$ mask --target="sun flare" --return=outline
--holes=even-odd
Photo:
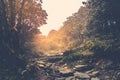
[[[82,7],[82,1],[86,1],[84,0],[44,0],[43,5],[43,10],[44,8],[47,12],[48,16],[47,24],[42,26],[42,27],[39,28],[43,35],[48,35],[49,31],[51,31],[53,29],[57,30],[61,27],[63,22],[65,21],[67,17],[71,16],[73,13],[77,12],[80,7],[81,5]]]

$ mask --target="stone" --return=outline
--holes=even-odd
[[[89,74],[79,72],[75,72],[74,75],[75,77],[80,78],[87,79],[91,77],[88,75]]]
[[[100,80],[100,79],[96,77],[97,78],[91,78],[91,80]]]
[[[87,66],[88,65],[76,65],[75,68],[79,68]]]
[[[100,73],[99,72],[99,71],[94,71],[88,74],[91,76],[95,76]]]
[[[37,65],[42,68],[46,66],[45,65],[46,63],[44,61],[36,61]]]
[[[71,73],[72,71],[73,70],[66,68],[68,67],[62,67],[64,68],[59,68],[60,73],[64,73],[63,74],[67,73]]]
[[[98,76],[99,75],[99,71],[94,71],[93,69],[89,71],[84,72],[93,77],[95,76]]]
[[[94,69],[84,72],[88,74],[93,72],[95,70]]]
[[[42,64],[38,64],[38,66],[42,68],[46,66]]]
[[[62,77],[63,76],[64,77],[73,76],[73,71],[72,70],[67,68],[68,67],[63,67],[65,68],[60,68],[59,71]]]
[[[87,71],[93,69],[93,67],[92,66],[84,65],[80,65],[75,67],[78,67],[73,69],[76,71],[81,72]]]
[[[61,53],[56,54],[62,56],[63,55],[62,51]]]
[[[37,64],[45,64],[45,62],[43,61],[36,61]]]
[[[109,79],[110,77],[109,76],[105,76],[105,79]]]
[[[88,66],[86,65],[77,65],[72,69],[77,70],[81,68]]]
[[[46,63],[45,66],[50,67],[53,65],[50,63]]]
[[[75,77],[73,76],[69,77],[68,77],[64,80],[75,80]]]
[[[65,78],[57,78],[54,80],[65,80]]]

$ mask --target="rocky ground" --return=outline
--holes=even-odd
[[[108,60],[100,59],[102,60],[94,61],[86,61],[82,59],[78,60],[79,61],[69,62],[64,62],[63,60],[63,56],[59,55],[61,56],[43,56],[39,58],[35,58],[33,61],[34,64],[31,65],[36,65],[37,71],[39,75],[37,75],[37,79],[35,80],[120,80],[120,64],[112,62],[113,61]],[[23,73],[24,75],[24,70]]]

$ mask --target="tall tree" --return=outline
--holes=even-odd
[[[38,30],[37,28],[46,23],[46,18],[47,14],[46,14],[45,10],[43,10],[41,6],[41,2],[37,0],[0,0],[0,66],[0,71],[2,71],[2,73],[0,73],[0,79],[9,80],[7,79],[18,80],[24,80],[22,76],[21,75],[22,69],[25,68],[26,64],[26,60],[25,60],[22,58],[26,55],[23,53],[26,53],[25,48],[21,48],[25,45],[23,44],[25,40],[23,39],[30,39],[28,36],[34,33],[38,32]],[[25,35],[26,37],[24,37]],[[10,73],[11,72],[13,73]]]
[[[120,6],[120,4],[119,6],[120,2],[119,0],[108,0],[110,1],[104,0],[88,0],[88,6],[91,10],[90,12],[90,16],[92,16],[92,20],[90,22],[88,26],[88,28],[91,32],[90,31],[91,38],[95,41],[96,45],[96,49],[94,46],[94,50],[100,53],[100,54],[103,53],[107,56],[109,54],[111,54],[111,56],[116,55],[120,54],[119,53],[120,39],[119,37],[120,35],[119,31],[120,33],[120,15],[119,17],[120,11],[118,10]],[[99,43],[103,43],[102,45],[98,45]],[[109,53],[107,54],[104,53]]]

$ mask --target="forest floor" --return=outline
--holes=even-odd
[[[34,59],[34,63],[36,66],[38,70],[38,72],[39,74],[37,79],[40,80],[120,80],[120,64],[118,63],[114,63],[114,62],[110,60],[102,59],[97,60],[97,59],[81,58],[79,60],[75,61],[67,61],[69,62],[64,61],[64,56],[62,55],[57,55],[55,56],[41,56],[40,58],[36,58]]]

